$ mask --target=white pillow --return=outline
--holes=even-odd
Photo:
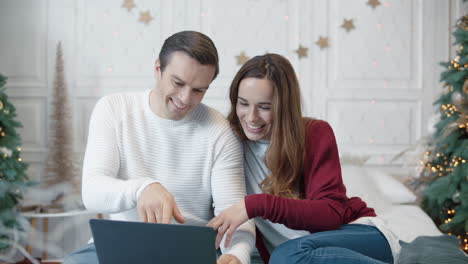
[[[417,199],[416,195],[409,190],[406,186],[391,176],[384,172],[380,170],[374,169],[367,169],[367,174],[371,177],[379,192],[380,192],[385,196],[387,200],[394,204],[399,204],[414,203]]]
[[[358,166],[344,164],[342,167],[342,173],[343,181],[346,187],[348,196],[350,197],[357,196],[361,198],[371,207],[375,209],[385,208],[387,206],[391,204],[398,204],[413,203],[416,201],[416,197],[408,188],[388,174],[380,170]]]
[[[342,175],[344,184],[346,188],[348,197],[352,197],[356,196],[361,198],[369,207],[373,208],[377,211],[383,210],[392,204],[381,192],[380,192],[365,168],[358,166],[350,165],[342,165]]]

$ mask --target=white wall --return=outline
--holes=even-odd
[[[382,4],[374,10],[363,0],[289,0],[200,0],[196,1],[182,0],[167,1],[135,0],[136,7],[130,12],[121,7],[123,1],[45,0],[0,0],[0,72],[9,77],[7,87],[24,127],[20,132],[23,139],[23,157],[30,165],[30,176],[39,180],[47,152],[47,124],[51,99],[49,94],[53,84],[56,43],[61,40],[64,51],[67,84],[71,94],[74,112],[73,119],[77,157],[81,160],[86,140],[89,115],[97,99],[103,95],[120,91],[147,89],[153,86],[153,64],[164,39],[177,31],[190,29],[204,32],[214,40],[220,54],[221,72],[203,101],[225,113],[228,109],[227,90],[234,75],[239,68],[235,57],[243,51],[249,56],[273,52],[289,57],[298,74],[302,90],[305,115],[326,119],[333,125],[341,153],[372,156],[371,163],[381,166],[388,166],[390,160],[396,153],[413,144],[426,132],[427,121],[434,111],[432,103],[441,89],[438,79],[441,68],[437,62],[447,60],[453,40],[450,36],[454,20],[468,11],[461,1],[413,0],[381,0]],[[139,12],[149,10],[154,19],[148,25],[138,22]],[[314,43],[320,36],[328,36],[331,46],[322,50]],[[341,26],[345,18],[354,20],[356,29],[348,33]],[[308,47],[308,57],[300,59],[294,51],[300,46]]]

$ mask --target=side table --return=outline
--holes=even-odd
[[[46,213],[26,212],[22,212],[22,215],[27,218],[29,218],[32,229],[29,235],[29,241],[32,241],[34,238],[38,219],[42,219],[43,236],[43,240],[42,259],[43,260],[47,259],[47,244],[49,224],[49,218],[61,218],[77,216],[85,215],[89,215],[93,214],[98,216],[96,217],[102,220],[103,216],[102,214],[85,210],[74,210],[72,211],[56,213]],[[32,250],[32,246],[28,243],[26,246],[26,251],[31,254]]]

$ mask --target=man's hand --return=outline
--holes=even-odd
[[[241,263],[238,258],[233,255],[229,254],[224,254],[220,256],[217,261],[217,264],[241,264]]]
[[[137,204],[138,213],[141,221],[143,222],[156,223],[169,224],[172,217],[179,223],[184,223],[185,220],[179,210],[173,197],[161,184],[157,183],[152,183],[144,188],[138,199]]]
[[[238,202],[230,207],[224,210],[217,216],[210,221],[207,226],[211,227],[215,230],[218,230],[216,241],[216,248],[218,248],[225,233],[227,232],[225,242],[225,247],[228,247],[234,232],[237,228],[248,220],[248,217],[245,205],[244,198]]]

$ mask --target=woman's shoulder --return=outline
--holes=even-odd
[[[321,133],[319,134],[326,133],[333,133],[333,131],[330,125],[327,121],[322,120],[313,118],[306,117],[303,119],[305,123],[306,133],[308,135],[311,133]]]

